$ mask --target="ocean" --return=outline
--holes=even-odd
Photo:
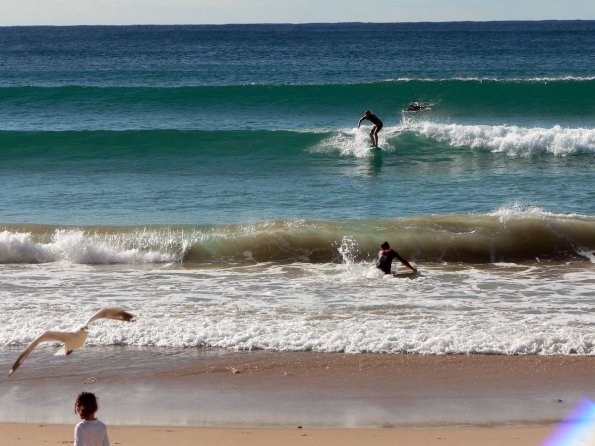
[[[0,27],[0,34],[0,260],[0,356],[3,364],[12,364],[19,352],[43,330],[74,330],[99,308],[118,305],[138,316],[135,325],[103,320],[91,325],[86,355],[106,348],[207,350],[211,349],[371,353],[541,355],[595,356],[595,21],[546,21],[528,22],[172,26]],[[375,266],[379,244],[386,240],[420,270],[417,276],[406,276],[404,266],[394,263],[398,276],[383,275]],[[45,373],[60,373],[50,345],[33,351],[18,373],[44,365]],[[383,120],[379,151],[370,151],[369,122],[355,127],[367,108]],[[419,112],[403,112],[411,101],[428,105]]]

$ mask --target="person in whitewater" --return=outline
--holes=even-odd
[[[359,128],[363,120],[368,120],[374,124],[370,133],[372,144],[373,147],[378,148],[378,132],[383,128],[383,123],[376,115],[372,114],[370,110],[366,110],[364,114],[360,119],[356,127]]]
[[[412,103],[410,103],[407,108],[406,111],[412,112],[413,111],[418,111],[422,110],[426,108],[426,105],[422,103],[414,102]]]
[[[382,270],[386,274],[391,274],[391,268],[393,259],[396,258],[404,265],[411,269],[413,272],[417,272],[417,269],[415,268],[395,250],[391,249],[389,243],[386,241],[381,244],[380,250],[378,255],[377,268]]]

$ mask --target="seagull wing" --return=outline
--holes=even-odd
[[[15,362],[10,370],[8,375],[11,376],[22,363],[26,358],[40,343],[51,342],[57,342],[66,343],[73,335],[73,333],[67,332],[46,331],[31,342],[27,347],[20,355]]]
[[[119,308],[109,307],[100,310],[93,315],[87,322],[85,325],[87,326],[96,320],[101,319],[111,319],[124,321],[129,322],[134,322],[134,315],[125,311]]]

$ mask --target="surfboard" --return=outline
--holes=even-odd
[[[420,275],[419,271],[414,272],[412,271],[407,271],[409,272],[393,273],[393,275],[394,277],[399,278],[404,278],[413,279],[420,276]]]

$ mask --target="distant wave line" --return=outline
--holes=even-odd
[[[481,77],[476,76],[436,77],[422,77],[418,78],[410,77],[387,78],[383,80],[333,82],[324,83],[316,82],[311,83],[299,82],[289,82],[285,83],[273,82],[248,82],[226,83],[186,83],[160,84],[137,82],[139,83],[120,83],[106,84],[106,81],[96,82],[66,83],[43,81],[36,83],[20,84],[4,80],[0,84],[0,92],[4,89],[60,89],[79,88],[118,89],[122,90],[129,89],[168,90],[211,88],[258,87],[322,87],[359,86],[398,83],[434,83],[457,82],[481,83],[486,82],[509,83],[533,83],[556,82],[590,82],[595,80],[595,76],[583,76],[565,75],[563,76],[544,76],[510,77],[487,76]]]

